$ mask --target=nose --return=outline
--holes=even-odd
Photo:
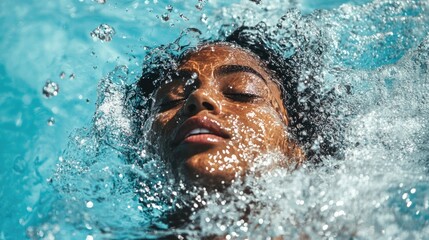
[[[202,89],[198,89],[189,95],[184,106],[184,111],[187,116],[191,116],[205,110],[210,112],[214,114],[218,114],[220,111],[220,105],[214,94]]]

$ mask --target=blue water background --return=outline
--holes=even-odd
[[[193,6],[199,1],[170,1],[177,11],[173,13],[170,21],[164,22],[158,17],[166,12],[165,8],[170,2],[160,1],[156,4],[151,0],[148,5],[143,1],[109,1],[105,4],[100,4],[95,1],[81,0],[37,1],[33,0],[17,2],[10,0],[5,0],[0,2],[0,186],[0,239],[21,239],[26,237],[26,225],[34,206],[44,206],[40,202],[47,201],[51,196],[49,181],[61,155],[69,140],[69,136],[75,129],[89,124],[95,110],[96,88],[99,80],[118,65],[125,64],[138,76],[144,53],[144,47],[173,41],[185,27],[195,27],[204,30],[208,27],[200,20],[202,13],[209,15],[221,6],[228,6],[239,1],[209,1],[201,12]],[[324,0],[312,1],[308,0],[295,3],[304,13],[310,13],[316,9],[328,9],[335,8],[346,2],[361,4],[369,1],[330,1]],[[116,34],[111,42],[103,42],[91,39],[90,32],[102,23],[107,23],[115,28]],[[48,79],[57,82],[61,88],[57,97],[46,98],[42,93],[42,87]],[[53,126],[48,125],[48,121],[51,117],[56,120]],[[190,20],[184,21],[177,14],[182,13]],[[65,72],[65,78],[60,77],[61,72]],[[392,63],[398,59],[391,59]]]

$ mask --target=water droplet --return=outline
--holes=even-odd
[[[320,210],[322,212],[326,211],[329,207],[328,205],[325,205],[321,207]]]
[[[193,84],[198,77],[198,74],[195,72],[193,72],[190,79],[189,79],[185,82],[185,86],[188,86]]]
[[[180,19],[181,17],[184,21],[188,21],[190,19],[188,18],[182,13],[178,15],[180,16]]]
[[[97,38],[101,40],[102,41],[108,42],[112,40],[113,37],[116,32],[113,27],[112,27],[107,24],[101,24],[101,25],[94,29],[90,34],[93,39],[96,40]]]
[[[52,80],[47,80],[43,88],[43,89],[42,93],[48,98],[52,97],[53,96],[57,96],[57,95],[59,91],[59,87],[57,83],[50,81]]]
[[[207,24],[208,20],[208,18],[206,14],[202,14],[201,19],[202,22],[206,24]]]
[[[164,21],[168,21],[170,18],[169,14],[167,13],[165,13],[161,15],[161,19]]]
[[[408,201],[410,200],[406,201],[406,205],[408,208],[412,205],[412,201]]]
[[[224,225],[220,225],[219,227],[221,231],[225,231],[226,230],[226,226]]]
[[[50,117],[47,122],[48,126],[53,126],[55,123],[55,119],[52,117]]]
[[[18,113],[18,115],[15,121],[15,125],[18,127],[22,126],[22,113],[20,113],[22,112]]]
[[[298,90],[299,92],[303,92],[307,87],[303,82],[299,82],[298,85]]]
[[[92,201],[88,201],[86,204],[87,209],[88,208],[92,208],[94,204],[93,203]]]
[[[140,153],[141,158],[142,157],[146,157],[147,155],[146,150],[142,150]]]
[[[203,6],[203,5],[201,2],[195,5],[195,6],[198,10],[202,10]]]

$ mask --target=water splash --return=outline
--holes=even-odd
[[[317,93],[323,96],[333,90],[337,97],[333,103],[335,113],[333,121],[343,128],[335,132],[328,127],[319,129],[324,136],[339,139],[334,134],[341,133],[341,156],[322,156],[322,166],[306,164],[297,170],[277,169],[252,175],[237,181],[224,192],[211,192],[189,188],[175,181],[168,166],[156,156],[150,154],[150,144],[144,142],[145,127],[139,126],[133,120],[143,117],[143,112],[130,109],[130,102],[139,101],[126,66],[120,66],[100,83],[97,107],[92,126],[74,133],[59,165],[53,183],[62,200],[54,201],[52,213],[40,230],[28,229],[31,237],[41,237],[39,232],[50,232],[60,238],[62,233],[56,230],[60,225],[63,232],[76,232],[81,237],[106,238],[135,238],[164,237],[170,235],[184,235],[191,239],[199,239],[203,236],[223,236],[227,238],[242,238],[263,239],[270,237],[324,239],[360,238],[367,239],[394,238],[403,239],[423,238],[429,235],[429,191],[427,187],[429,150],[428,145],[429,81],[427,73],[429,45],[427,35],[428,25],[427,4],[417,1],[397,2],[379,1],[361,6],[345,5],[336,10],[315,12],[305,17],[296,10],[287,10],[262,1],[259,5],[222,9],[223,14],[208,19],[208,25],[221,31],[212,34],[220,38],[244,22],[251,25],[265,19],[274,40],[273,48],[290,57],[298,50],[302,52],[301,84],[298,89],[304,93],[314,83],[305,80],[310,76],[322,86]],[[196,39],[185,34],[169,47],[177,54],[198,43],[201,30],[197,30]],[[164,218],[173,212],[189,213],[190,223],[172,229]],[[163,61],[175,64],[165,48],[157,48],[159,55],[147,55],[146,63]],[[259,157],[262,163],[277,160],[278,156],[270,154]],[[325,140],[322,136],[309,146],[316,151]],[[284,4],[285,8],[295,4],[291,1]]]

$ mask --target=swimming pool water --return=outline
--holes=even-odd
[[[153,1],[108,1],[104,4],[88,0],[30,1],[22,3],[7,0],[0,3],[0,136],[0,239],[65,239],[144,238],[156,234],[145,228],[170,205],[168,196],[175,189],[162,189],[165,180],[151,160],[142,168],[132,162],[125,162],[112,146],[119,146],[128,129],[128,121],[122,110],[122,82],[131,83],[140,75],[146,47],[174,41],[183,29],[190,27],[198,28],[205,35],[215,34],[221,24],[233,21],[255,23],[260,21],[275,22],[291,8],[299,9],[312,26],[323,30],[323,40],[328,43],[323,76],[327,88],[334,86],[341,97],[338,112],[346,120],[344,158],[340,161],[328,157],[322,170],[308,172],[305,168],[292,173],[276,172],[258,181],[250,177],[245,186],[267,183],[257,192],[243,201],[240,194],[221,205],[212,200],[211,205],[193,217],[202,229],[183,229],[196,238],[201,234],[239,234],[239,238],[284,235],[292,238],[304,233],[312,238],[425,239],[429,235],[428,142],[428,80],[427,70],[429,45],[427,36],[429,12],[426,1],[329,1],[291,0],[263,1],[260,6],[251,1]],[[267,210],[253,217],[258,220],[245,226],[237,220],[240,209],[236,202],[254,200],[265,204]],[[153,188],[163,193],[144,200],[146,206],[140,205],[132,173],[161,185]],[[102,24],[107,24],[116,30],[111,41],[103,41],[89,34]],[[49,79],[60,86],[57,96],[46,97],[41,91]],[[230,213],[215,221],[207,221],[225,210]],[[117,67],[122,65],[111,76],[112,83],[103,79]],[[353,95],[345,95],[344,85],[350,85]],[[102,148],[101,154],[95,152],[96,147]],[[112,94],[106,95],[107,88],[112,90]],[[240,191],[239,185],[230,191]],[[102,135],[93,136],[94,131]]]

